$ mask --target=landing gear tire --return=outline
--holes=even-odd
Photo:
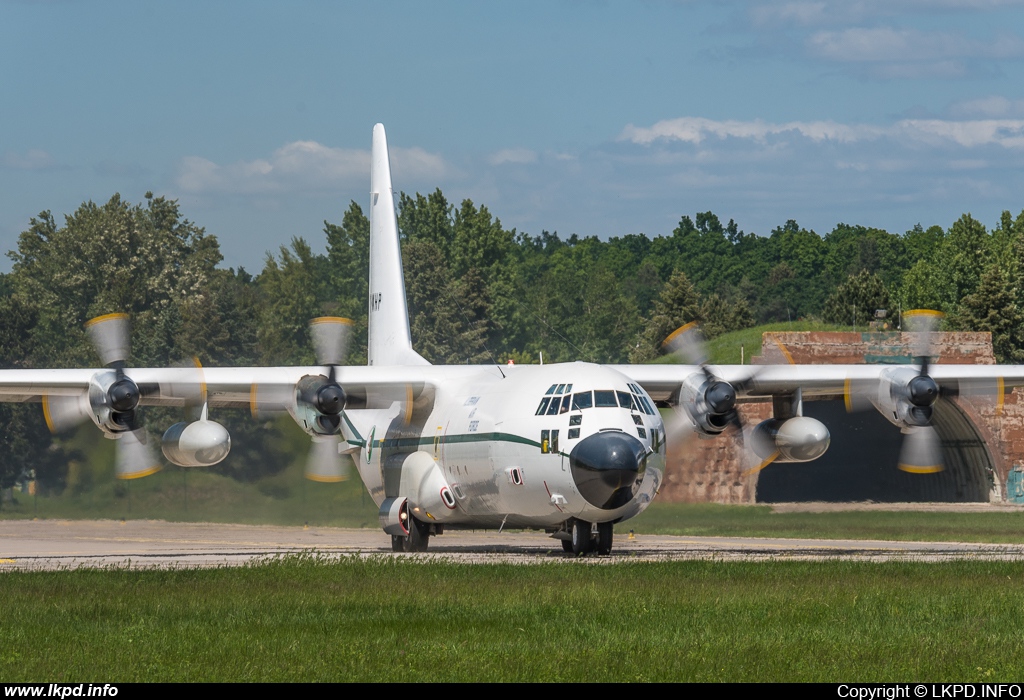
[[[571,549],[574,554],[579,555],[585,554],[591,551],[592,547],[591,534],[591,523],[579,520],[574,520],[571,529]]]
[[[599,555],[608,555],[611,553],[613,541],[613,525],[610,521],[606,523],[598,523],[597,528],[597,535],[596,550]]]
[[[397,552],[404,552],[404,543],[405,537],[397,535],[391,535],[392,543],[392,551]]]
[[[563,551],[568,553],[573,551],[573,546],[571,540],[567,539],[562,539],[561,543]]]
[[[409,552],[422,552],[427,550],[430,535],[429,530],[429,525],[420,522],[412,517],[409,528],[409,534],[402,539],[404,551]]]

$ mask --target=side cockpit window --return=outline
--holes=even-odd
[[[545,414],[551,399],[550,397],[544,397],[541,401],[535,415],[543,415]]]

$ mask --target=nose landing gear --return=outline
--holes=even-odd
[[[594,552],[600,555],[609,555],[612,549],[613,539],[613,524],[609,522],[594,524],[574,518],[569,525],[569,536],[562,540],[563,551],[581,555]]]

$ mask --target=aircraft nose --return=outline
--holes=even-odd
[[[613,509],[625,505],[634,495],[642,480],[646,466],[646,450],[640,441],[622,432],[608,431],[588,436],[577,444],[571,452],[569,458],[572,476],[580,493],[590,504],[603,509]]]

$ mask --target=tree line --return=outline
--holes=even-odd
[[[628,234],[607,239],[542,231],[537,236],[505,228],[487,207],[465,200],[456,206],[439,189],[429,194],[398,195],[398,217],[414,347],[431,362],[446,364],[543,361],[645,362],[657,357],[661,340],[682,323],[698,319],[710,336],[770,321],[816,319],[833,324],[866,326],[877,308],[934,308],[945,312],[948,329],[992,331],[997,358],[1005,363],[1024,360],[1024,267],[1024,211],[1015,218],[1007,211],[991,230],[966,213],[947,228],[917,226],[902,234],[842,223],[823,236],[790,220],[764,236],[747,233],[709,211],[682,217],[673,232],[663,235]],[[31,219],[10,255],[13,271],[0,276],[0,363],[6,368],[95,366],[96,359],[82,329],[86,320],[105,313],[128,312],[133,320],[132,365],[165,366],[196,355],[206,366],[313,364],[313,352],[307,333],[308,319],[325,314],[347,316],[357,322],[349,363],[366,363],[369,221],[361,206],[353,201],[337,223],[324,221],[323,240],[296,239],[267,256],[259,273],[224,267],[217,237],[184,217],[177,202],[147,194],[143,203],[128,203],[116,194],[104,204],[85,202],[60,225],[48,210]],[[47,434],[38,405],[0,404],[0,487],[8,487],[31,468],[52,488],[60,488],[67,463],[76,456]],[[232,454],[218,469],[243,480],[282,470],[291,456],[281,452],[276,425],[256,423],[239,412],[225,412],[222,418],[235,438]]]

